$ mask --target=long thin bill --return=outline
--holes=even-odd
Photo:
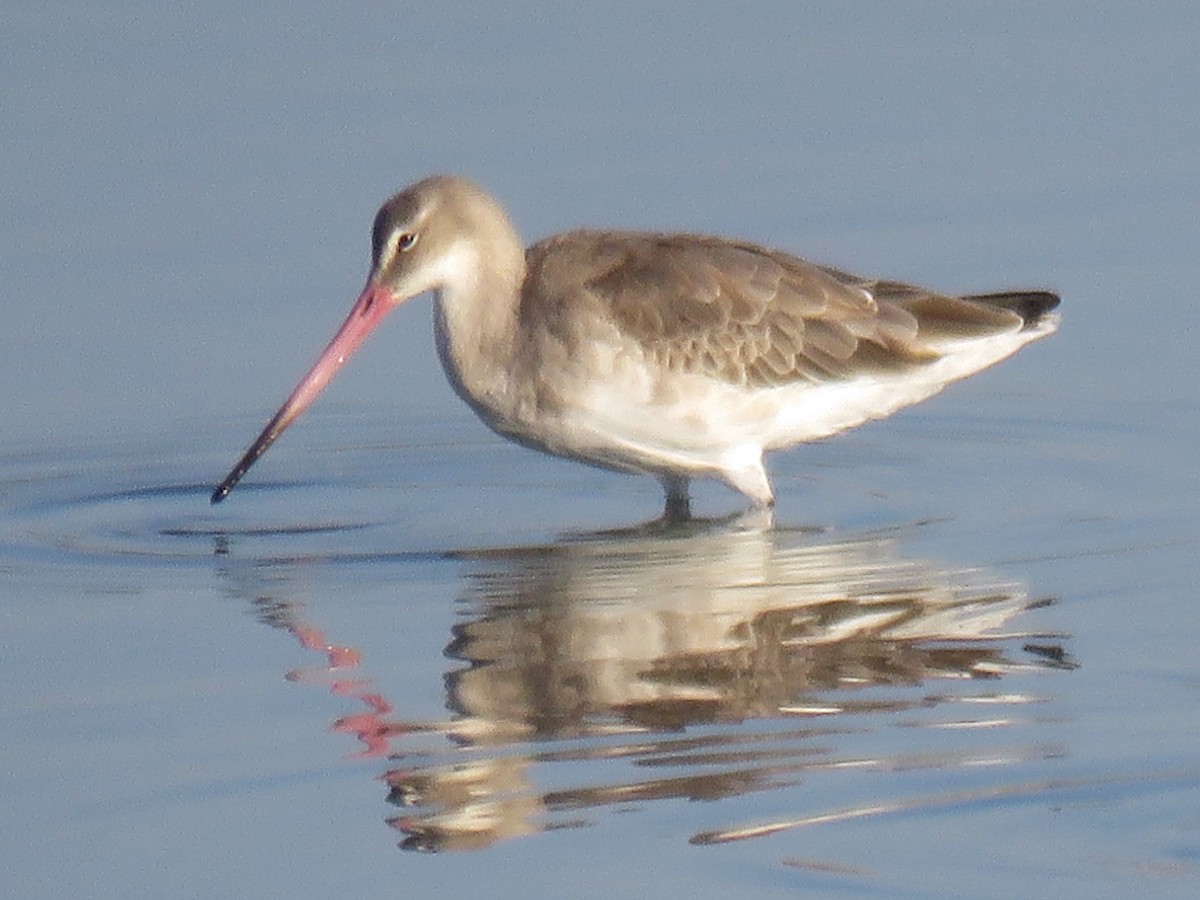
[[[221,502],[252,466],[304,410],[311,404],[340,368],[361,345],[365,339],[395,305],[393,296],[384,288],[368,283],[344,322],[310,370],[211,496],[211,503],[215,504]]]

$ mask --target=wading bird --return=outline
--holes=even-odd
[[[211,497],[218,503],[316,396],[389,311],[410,298],[433,292],[438,354],[453,388],[490,428],[520,444],[599,466],[655,476],[665,488],[665,519],[688,518],[690,479],[711,476],[722,479],[761,509],[775,500],[763,462],[764,452],[825,437],[923,400],[952,382],[986,368],[1057,329],[1057,295],[1043,290],[952,296],[893,281],[864,278],[747,242],[701,235],[581,230],[555,235],[526,248],[498,201],[464,178],[434,175],[389,198],[374,218],[372,268],[365,288],[328,347]]]

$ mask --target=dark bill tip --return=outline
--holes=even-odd
[[[272,442],[279,432],[274,430],[275,420],[269,426],[244,455],[226,477],[215,489],[210,498],[210,503],[214,505],[224,500],[253,464],[263,453]]]

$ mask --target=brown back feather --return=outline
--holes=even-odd
[[[752,244],[713,237],[622,232],[575,231],[535,244],[527,253],[528,274],[521,313],[576,326],[587,316],[606,320],[661,365],[673,370],[701,373],[735,383],[759,386],[844,379],[867,369],[900,371],[938,357],[931,343],[943,338],[974,336],[1015,330],[1052,306],[1040,291],[961,298],[938,295],[904,283],[865,279]]]

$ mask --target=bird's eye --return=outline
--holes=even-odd
[[[398,237],[396,241],[396,249],[401,252],[410,250],[415,244],[417,240],[417,235],[412,232],[403,232]]]

